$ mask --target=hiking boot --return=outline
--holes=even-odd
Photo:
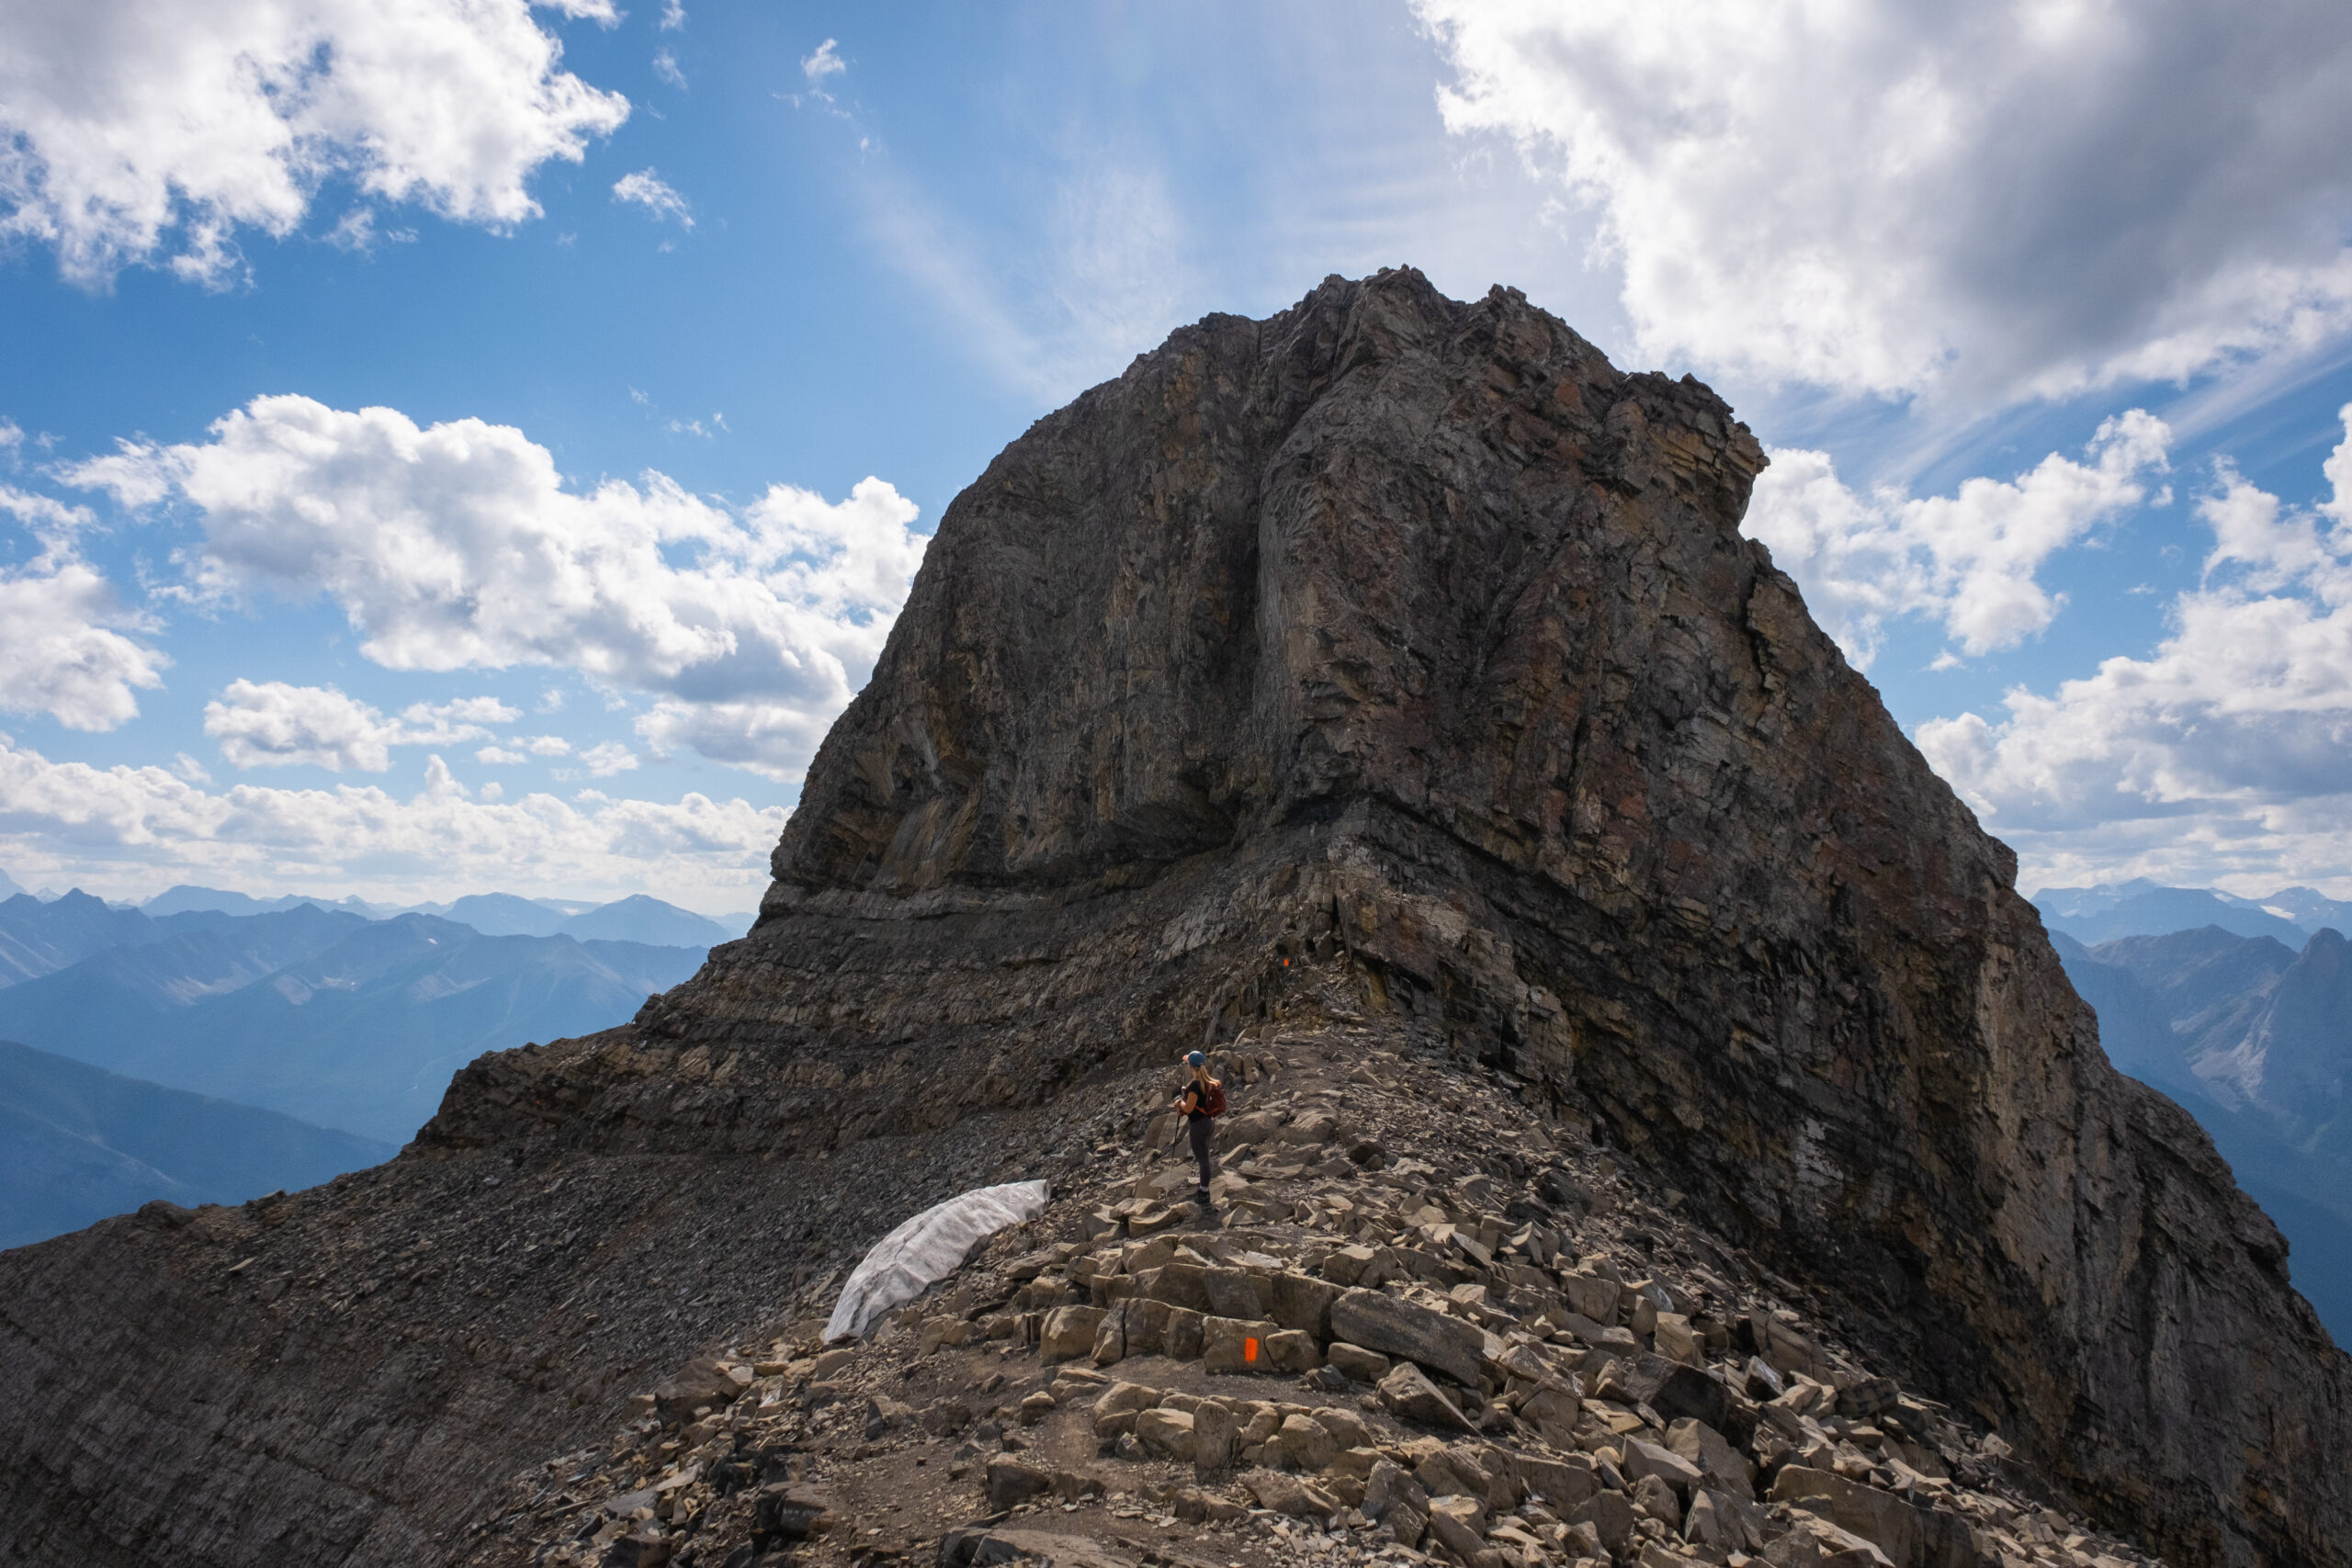
[[[1200,1188],[1195,1190],[1193,1197],[1195,1203],[1204,1208],[1212,1207],[1212,1198],[1210,1190],[1206,1188]]]

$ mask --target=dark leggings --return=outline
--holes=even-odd
[[[1209,1151],[1214,1129],[1214,1119],[1206,1116],[1190,1118],[1188,1130],[1192,1152],[1198,1165],[1200,1190],[1208,1190],[1215,1172],[1215,1165]]]

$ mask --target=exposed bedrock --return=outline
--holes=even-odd
[[[1277,996],[1285,945],[1340,942],[1361,956],[1375,999],[1440,1014],[1463,1043],[1596,1108],[1612,1135],[1731,1236],[1828,1288],[1933,1386],[1995,1422],[2085,1500],[2184,1562],[2347,1560],[2347,1364],[2282,1278],[2283,1243],[2177,1107],[2111,1071],[1999,844],[1935,776],[1738,524],[1761,450],[1704,387],[1614,372],[1594,348],[1509,290],[1456,305],[1404,271],[1324,288],[1269,322],[1212,317],[1035,427],[953,505],[877,675],[828,738],[780,850],[759,929],[646,1015],[650,1027],[687,1043],[820,1036],[963,1045],[899,1114],[953,1114],[952,1084],[1001,1073],[1042,1090],[1104,1048],[1161,1050],[1238,1023]],[[1010,927],[1035,933],[1023,952],[989,950]]]
[[[633,1367],[744,1323],[959,1182],[1004,1179],[1082,1114],[1102,1076],[1275,1018],[1296,964],[1351,968],[1363,1005],[1550,1089],[1714,1233],[1808,1286],[1905,1382],[1977,1415],[2086,1509],[2188,1565],[2352,1563],[2352,1370],[2284,1279],[2285,1244],[2178,1108],[2111,1070],[2001,846],[1935,776],[1738,524],[1762,450],[1697,382],[1628,374],[1511,290],[1455,303],[1408,269],[1323,287],[1268,321],[1212,316],[1031,428],[951,505],[873,680],[826,739],[778,852],[759,926],[618,1032],[476,1063],[413,1149],[385,1171],[289,1200],[281,1236],[397,1251],[414,1213],[442,1214],[444,1246],[489,1256],[582,1190],[605,1202],[543,1298],[425,1283],[436,1332],[494,1336],[500,1357],[400,1382],[379,1343],[404,1323],[388,1288],[338,1298],[335,1343],[370,1344],[375,1382],[322,1370],[262,1303],[219,1287],[235,1245],[129,1220],[0,1259],[0,1500],[102,1562],[160,1561],[138,1544],[157,1509],[282,1511],[305,1485],[345,1510],[352,1561],[404,1561],[509,1471],[609,1427],[626,1389],[530,1373],[530,1355],[626,1320],[647,1325]],[[777,1256],[752,1262],[701,1240],[741,1205],[790,1217]],[[184,1562],[342,1562],[326,1544],[288,1551],[183,1532]],[[382,1413],[361,1431],[316,1403],[326,1388]],[[174,1433],[141,1457],[163,1382]],[[218,1423],[198,1440],[187,1413],[217,1384]],[[481,1178],[504,1169],[522,1180],[485,1204]]]

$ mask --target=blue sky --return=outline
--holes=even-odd
[[[1270,313],[1329,275],[1411,263],[1459,298],[1516,285],[1632,367],[1697,373],[1730,399],[1776,456],[1748,521],[1937,765],[2025,858],[2024,886],[2147,874],[2257,894],[2294,882],[2352,897],[2352,13],[2314,3],[2233,22],[2208,8],[1657,3],[960,7],[320,0],[291,6],[0,6],[0,864],[20,882],[136,897],[177,881],[388,898],[650,893],[712,912],[748,908],[814,741],[865,674],[944,504],[1029,423],[1204,312]]]

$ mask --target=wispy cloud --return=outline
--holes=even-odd
[[[1034,246],[1014,266],[978,231],[881,154],[865,158],[854,176],[870,236],[882,256],[930,297],[942,322],[1004,384],[1041,402],[1057,403],[1113,373],[1182,321],[1185,299],[1198,291],[1185,258],[1186,227],[1158,171],[1148,164],[1102,161],[1078,167],[1038,195]]]
[[[836,39],[826,38],[817,50],[801,61],[800,67],[805,78],[814,86],[821,86],[827,78],[846,73],[848,64],[838,56]]]
[[[448,744],[490,738],[488,725],[512,723],[520,713],[493,698],[469,698],[438,705],[413,704],[395,720],[334,686],[305,686],[237,679],[204,708],[204,732],[217,741],[224,760],[238,769],[311,764],[336,772],[387,772],[391,747]]]
[[[649,168],[624,175],[613,185],[612,193],[616,201],[642,205],[657,221],[673,218],[684,229],[691,230],[695,223],[688,200]]]

